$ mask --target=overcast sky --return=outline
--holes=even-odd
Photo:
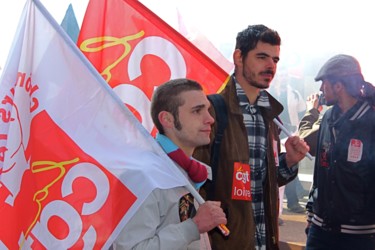
[[[270,0],[266,1],[240,0],[221,1],[203,0],[142,0],[140,1],[173,26],[176,24],[176,8],[178,8],[185,21],[190,25],[198,27],[222,52],[226,56],[230,59],[237,33],[248,25],[262,23],[278,31],[282,39],[282,45],[280,66],[314,61],[314,65],[307,65],[314,72],[331,56],[338,53],[344,53],[353,55],[360,61],[366,80],[375,83],[375,72],[372,60],[375,56],[375,33],[372,28],[375,23],[371,1],[361,0],[354,1],[338,0],[317,0],[313,1],[295,0]],[[0,66],[3,67],[23,8],[26,0],[13,0],[9,1],[0,1]],[[62,20],[69,3],[72,3],[78,22],[82,21],[88,0],[40,0],[59,24]]]

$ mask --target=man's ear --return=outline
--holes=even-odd
[[[233,61],[236,66],[242,65],[242,54],[240,49],[235,49],[234,53],[233,54]]]
[[[159,121],[164,128],[168,128],[173,127],[174,123],[174,119],[172,114],[170,112],[166,111],[161,111],[158,116]]]

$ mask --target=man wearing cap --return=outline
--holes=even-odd
[[[359,63],[354,57],[340,54],[329,59],[320,70],[315,79],[322,82],[320,89],[323,93],[328,106],[333,106],[326,111],[322,119],[318,135],[318,141],[312,190],[307,204],[308,218],[308,231],[306,250],[327,249],[375,249],[375,131],[374,86],[364,80]]]

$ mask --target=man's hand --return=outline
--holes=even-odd
[[[192,219],[196,224],[200,233],[204,233],[209,231],[214,228],[220,224],[226,224],[227,222],[226,216],[221,207],[220,208],[221,203],[217,201],[207,201],[199,206],[197,213]]]
[[[317,94],[313,94],[309,96],[308,95],[306,103],[307,107],[307,110],[310,110],[314,108],[318,110],[320,113],[323,107],[320,105],[319,104],[319,95]]]
[[[306,154],[310,149],[310,148],[306,142],[298,136],[292,136],[287,139],[285,143],[286,153],[286,157],[287,167],[291,167],[296,164],[304,158]]]

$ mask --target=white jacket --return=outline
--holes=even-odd
[[[155,189],[145,200],[135,214],[125,226],[115,241],[112,246],[114,250],[132,249],[173,250],[183,249],[194,250],[211,250],[208,233],[199,234],[198,226],[193,222],[191,218],[181,222],[179,212],[179,202],[182,197],[190,192],[184,187],[176,187],[168,189]],[[204,164],[209,172],[209,178],[212,178],[211,173],[211,169],[208,165]],[[186,172],[176,164],[176,167],[180,169],[183,174],[188,178]],[[194,199],[194,205],[197,211],[199,204]]]
[[[168,189],[155,189],[148,197],[135,214],[126,225],[113,245],[113,250],[122,249],[160,249],[165,250],[169,249],[173,250],[180,249],[211,249],[207,233],[200,235],[196,225],[190,218],[180,223],[179,210],[179,201],[181,197],[188,193],[187,189],[183,187]]]

